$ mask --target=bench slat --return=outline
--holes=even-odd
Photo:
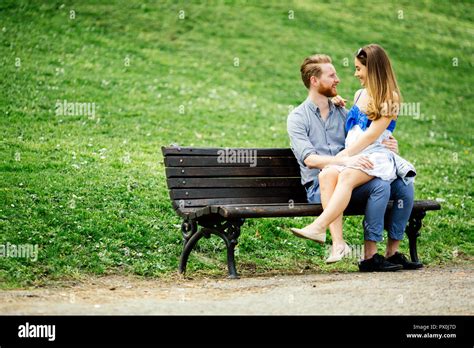
[[[218,155],[218,151],[226,150],[227,149],[230,151],[239,151],[256,153],[257,156],[294,156],[292,151],[288,148],[202,148],[180,147],[172,146],[170,147],[162,147],[162,152],[164,156],[173,155],[186,155],[205,156],[209,156]]]
[[[287,204],[277,204],[253,205],[237,205],[235,204],[231,205],[219,206],[218,209],[219,214],[225,218],[247,218],[270,217],[281,217],[304,216],[317,216],[321,214],[323,210],[321,204],[312,204],[304,203],[300,204],[296,203],[291,206]],[[415,201],[412,213],[421,210],[440,210],[440,205],[435,201],[425,200],[427,201]],[[365,206],[349,206],[344,213],[345,216],[358,215],[364,215]],[[393,201],[390,201],[387,206],[387,211],[391,210],[393,206]],[[217,207],[211,207],[215,210]]]
[[[270,217],[314,216],[321,215],[322,207],[318,204],[309,204],[304,201],[294,202],[291,206],[287,203],[281,202],[279,197],[266,197],[262,203],[258,204],[260,198],[230,199],[221,199],[220,204],[215,205],[213,200],[193,200],[193,203],[200,203],[193,207],[189,207],[179,208],[178,211],[181,216],[186,216],[192,218],[196,218],[213,213],[217,213],[225,218],[247,218]],[[430,200],[415,201],[413,209],[413,212],[421,211],[438,210],[441,208],[438,202]],[[351,206],[344,212],[344,216],[360,215],[364,214],[364,206]],[[387,211],[391,210],[393,206],[393,201],[390,201],[387,206]],[[179,204],[178,201],[173,201],[175,207]],[[227,204],[224,202],[233,202]],[[203,204],[209,204],[204,207]]]
[[[306,193],[303,187],[286,187],[264,188],[205,188],[183,189],[170,189],[170,198],[174,200],[184,199],[184,200],[188,199],[207,198],[211,199],[216,198],[232,198],[255,197],[283,197],[282,202],[285,202],[292,197],[296,198],[301,197],[306,197]]]
[[[250,205],[242,206],[219,206],[219,214],[225,218],[245,218],[268,217],[282,217],[305,216],[313,216],[320,215],[323,209],[320,204],[307,204],[294,204],[291,208],[288,204],[249,206]]]
[[[172,178],[167,180],[168,187],[171,189],[180,188],[216,188],[214,189],[223,188],[266,188],[297,187],[301,187],[301,180],[298,178]]]
[[[211,214],[211,209],[208,205],[203,207],[183,208],[178,209],[179,214],[183,217],[188,217],[186,218],[194,219]],[[218,211],[214,210],[213,212],[214,214]]]
[[[193,199],[173,200],[175,207],[179,207],[180,205],[187,209],[195,207],[201,207],[209,205],[220,206],[232,204],[247,205],[252,204],[265,205],[269,203],[273,203],[284,204],[289,205],[290,199],[285,199],[282,197],[245,197],[243,198],[221,198]],[[293,197],[292,202],[297,203],[306,203],[306,197],[301,196],[299,197]]]
[[[246,176],[257,177],[261,176],[263,177],[267,176],[280,177],[300,177],[300,172],[299,167],[293,166],[291,167],[172,167],[166,168],[166,174],[167,178],[184,177],[223,177]]]
[[[165,167],[237,167],[241,167],[249,169],[251,163],[219,163],[216,156],[167,156],[164,160]],[[299,168],[295,157],[285,156],[287,157],[257,157],[256,163],[256,167],[291,167],[293,166]]]
[[[432,200],[417,200],[414,202],[414,206],[412,210],[413,211],[418,211],[423,210],[427,211],[432,210],[439,210],[441,209],[441,205],[436,201]]]

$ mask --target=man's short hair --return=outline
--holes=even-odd
[[[332,63],[331,59],[328,55],[322,54],[316,54],[306,58],[302,64],[300,69],[301,73],[301,77],[306,88],[310,89],[310,76],[314,76],[318,78],[320,77],[322,72],[321,68],[321,64],[328,63]]]

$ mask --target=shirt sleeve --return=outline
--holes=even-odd
[[[339,110],[341,114],[344,121],[344,123],[347,119],[348,110],[345,108],[344,107],[340,107]]]
[[[304,160],[311,154],[317,154],[317,152],[310,140],[308,135],[307,128],[303,121],[303,118],[296,114],[293,113],[288,116],[287,123],[287,130],[289,137],[292,150],[295,155],[300,162],[304,164]]]
[[[346,108],[342,107],[337,107],[337,111],[338,110],[342,120],[343,120],[345,136],[346,137],[348,132],[347,131],[345,126],[347,121],[348,110]]]

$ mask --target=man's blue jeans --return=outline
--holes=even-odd
[[[374,179],[363,185],[355,189],[352,194],[349,207],[365,206],[365,215],[363,223],[365,240],[379,242],[383,240],[383,229],[387,229],[389,238],[396,240],[402,240],[413,206],[414,198],[414,188],[412,183],[405,184],[399,177],[391,183],[374,177]],[[307,198],[309,203],[320,203],[319,184],[316,188],[314,185],[306,189],[307,193]],[[393,207],[390,213],[385,214],[388,200],[393,200]]]

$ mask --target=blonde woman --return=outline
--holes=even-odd
[[[370,44],[358,50],[355,60],[355,75],[360,81],[364,88],[356,92],[354,98],[354,105],[347,115],[346,124],[347,135],[344,149],[335,157],[349,157],[359,154],[363,155],[374,164],[372,168],[357,166],[331,165],[324,168],[319,175],[319,179],[321,187],[321,199],[324,209],[323,213],[311,224],[302,229],[291,228],[292,232],[298,236],[318,241],[326,234],[326,230],[329,225],[335,222],[342,225],[342,215],[349,203],[353,189],[377,177],[390,182],[397,178],[395,159],[394,154],[381,143],[390,137],[395,127],[399,108],[401,101],[401,94],[388,56],[381,46],[374,44]],[[350,252],[350,247],[346,244],[339,249],[333,251],[327,262],[337,262]],[[376,247],[372,255],[365,253],[366,259],[376,254]],[[325,183],[335,183],[329,186]],[[375,260],[376,263],[384,260]]]

